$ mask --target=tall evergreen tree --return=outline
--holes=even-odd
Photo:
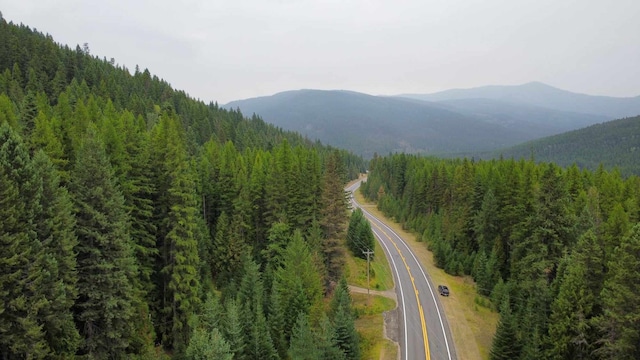
[[[353,315],[350,307],[344,307],[341,303],[339,305],[333,321],[336,337],[336,341],[337,345],[345,355],[345,359],[360,359],[359,336],[355,328]]]
[[[42,190],[41,183],[37,176],[27,150],[17,133],[5,123],[0,125],[0,218],[0,242],[3,249],[0,256],[0,354],[4,359],[15,358],[27,358],[42,359],[50,352],[38,314],[48,303],[43,294],[45,284],[42,277],[48,269],[43,267],[43,249],[37,238],[35,217],[39,212],[40,198]]]
[[[79,334],[75,326],[71,309],[77,297],[77,290],[76,286],[78,279],[75,249],[78,243],[74,230],[76,223],[73,212],[73,206],[67,190],[60,186],[60,178],[52,163],[44,152],[40,151],[34,156],[33,162],[38,176],[42,181],[42,194],[39,208],[40,212],[36,218],[36,227],[37,235],[43,246],[44,251],[47,255],[44,288],[48,302],[40,317],[43,324],[46,338],[54,357],[70,357],[76,353],[80,341]]]
[[[196,187],[195,179],[185,147],[184,133],[178,120],[173,113],[168,111],[163,114],[157,127],[154,140],[156,156],[160,155],[161,163],[159,176],[162,186],[157,190],[161,191],[161,222],[158,233],[159,263],[159,272],[161,280],[159,285],[161,324],[160,333],[164,345],[179,351],[184,351],[191,333],[188,321],[193,314],[199,301],[198,294],[200,288],[199,269],[200,264],[197,235],[198,198],[195,193]]]
[[[290,359],[311,360],[318,360],[322,358],[309,323],[306,315],[302,311],[298,316],[292,331],[291,343],[288,352]]]
[[[257,303],[253,314],[253,318],[248,327],[249,335],[245,350],[246,358],[256,360],[274,360],[279,358],[270,335],[265,315],[263,310],[262,303]]]
[[[308,246],[304,241],[299,231],[297,231],[284,251],[282,258],[282,265],[276,270],[273,288],[281,302],[284,315],[284,323],[285,337],[288,341],[299,314],[311,315],[315,321],[319,320],[319,315],[322,311],[322,281],[317,270],[314,266],[313,258]]]
[[[368,220],[364,216],[362,210],[358,208],[359,209],[354,210],[350,218],[347,234],[347,245],[351,251],[355,256],[363,259],[367,259],[366,251],[373,251],[375,247],[375,239]]]
[[[80,354],[95,358],[124,357],[130,344],[134,329],[131,323],[134,312],[135,296],[140,295],[131,279],[137,278],[137,269],[128,232],[127,216],[123,197],[114,184],[113,173],[105,152],[94,127],[89,127],[83,142],[79,149],[70,187],[76,211],[78,245],[77,249],[78,283],[78,299],[75,306],[76,322],[84,341]]]
[[[630,235],[622,240],[621,244],[614,250],[613,256],[608,264],[609,273],[600,296],[603,302],[603,314],[597,321],[599,327],[602,334],[599,340],[599,347],[595,352],[604,359],[636,359],[640,357],[640,301],[640,273],[636,270],[640,268],[640,224],[636,224],[631,231]]]
[[[228,217],[225,211],[217,218],[216,231],[213,241],[211,260],[211,266],[214,278],[219,285],[223,286],[234,280],[239,281],[237,275],[242,268],[244,258],[248,251],[247,247],[242,238],[234,230],[234,225]]]
[[[320,359],[325,359],[344,360],[346,356],[338,344],[336,332],[334,327],[327,315],[324,313],[321,319],[318,330],[316,331],[315,338],[320,357]]]
[[[342,244],[345,233],[345,229],[348,203],[347,196],[343,188],[342,177],[343,172],[339,154],[335,151],[327,159],[323,181],[321,204],[321,218],[320,223],[324,233],[324,239],[322,248],[324,253],[327,276],[326,283],[337,282],[341,275],[344,262],[344,250]]]
[[[330,305],[333,327],[335,334],[336,344],[345,356],[346,359],[359,359],[360,355],[359,340],[359,336],[355,329],[354,318],[352,308],[352,300],[350,295],[346,278],[342,277],[335,291]]]
[[[240,307],[235,299],[228,299],[225,304],[225,314],[222,328],[223,334],[230,347],[230,351],[236,359],[242,359],[242,355],[244,354],[244,349],[246,345],[246,336],[241,317],[241,311]]]
[[[269,314],[268,319],[270,334],[275,348],[278,354],[281,358],[285,358],[287,354],[288,344],[286,337],[285,310],[282,301],[282,297],[279,291],[276,290],[277,283],[273,283],[269,304]]]
[[[502,302],[500,310],[500,317],[490,352],[490,360],[505,360],[516,359],[520,356],[521,346],[518,337],[517,330],[517,326],[511,311],[511,307],[507,296]]]
[[[601,315],[602,304],[599,297],[604,281],[604,251],[601,242],[591,229],[581,237],[574,252],[570,257],[566,273],[561,283],[559,293],[552,305],[549,326],[549,336],[550,346],[549,357],[555,359],[590,359],[595,348],[598,333],[594,321],[595,317]]]
[[[185,360],[233,360],[233,353],[231,353],[230,347],[226,340],[222,336],[217,328],[210,331],[202,328],[196,328],[185,351]]]
[[[220,359],[231,360],[233,357],[229,343],[225,340],[224,335],[219,331],[219,327],[223,325],[221,321],[221,309],[217,299],[214,294],[208,292],[207,298],[202,307],[201,313],[198,316],[194,315],[191,320],[193,327],[193,331],[184,355],[185,359],[199,360]]]
[[[15,107],[11,100],[4,92],[0,96],[0,125],[6,123],[16,131],[18,127],[18,121],[16,113]]]

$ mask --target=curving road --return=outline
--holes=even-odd
[[[432,284],[430,279],[409,247],[402,238],[383,222],[369,213],[351,196],[351,202],[354,207],[360,207],[371,224],[371,228],[384,250],[389,261],[394,277],[398,299],[398,307],[400,322],[399,334],[401,353],[401,359],[409,360],[418,359],[441,359],[452,360],[456,359],[455,349],[446,318],[443,312],[436,286]],[[360,186],[360,181],[350,186],[345,190],[353,192]]]

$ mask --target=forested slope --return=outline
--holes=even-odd
[[[575,166],[564,169],[552,164],[521,160],[498,160],[474,162],[467,160],[444,160],[400,154],[372,160],[368,181],[361,186],[365,196],[378,202],[379,208],[416,232],[433,252],[436,264],[452,274],[469,274],[475,279],[479,293],[490,297],[501,316],[491,351],[490,359],[640,359],[640,288],[640,177],[623,178],[617,171],[580,170]]]
[[[640,116],[621,119],[591,126],[581,129],[525,143],[497,152],[496,157],[500,155],[504,157],[525,158],[532,157],[539,161],[552,162],[565,167],[576,164],[581,168],[594,170],[602,164],[606,168],[611,169],[616,168],[624,175],[640,175]]]
[[[56,44],[50,36],[0,20],[0,275],[0,359],[110,358],[274,359],[304,352],[320,358],[358,358],[358,346],[346,283],[340,282],[347,211],[343,183],[363,169],[362,159],[344,151],[329,148],[264,123],[261,119],[195,100],[144,70],[133,73],[109,60],[92,57],[87,46],[74,49]],[[330,310],[324,304],[327,296],[332,296]]]

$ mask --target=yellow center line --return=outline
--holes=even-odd
[[[396,243],[382,228],[373,222],[370,223],[380,230],[391,242],[400,256],[409,274],[410,279],[415,293],[419,313],[421,322],[423,338],[424,345],[426,357],[426,360],[430,360],[430,352],[426,324],[424,316],[424,312],[419,298],[419,292],[416,287],[414,278],[404,256],[399,248]],[[407,334],[404,335],[407,336]]]

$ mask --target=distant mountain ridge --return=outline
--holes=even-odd
[[[380,97],[348,91],[300,90],[279,93],[272,96],[236,101],[223,105],[230,109],[239,108],[245,115],[258,114],[266,121],[288,130],[297,131],[313,139],[318,139],[325,143],[351,150],[366,157],[371,157],[374,153],[385,154],[389,152],[399,152],[433,154],[481,150],[491,150],[519,143],[532,138],[525,132],[512,130],[496,124],[487,123],[436,104],[412,100],[387,97]]]
[[[576,111],[586,109],[579,106],[570,106],[559,100],[560,105],[541,106],[546,98],[593,98],[587,95],[575,94],[539,83],[531,83],[516,87],[506,87],[494,86],[464,90],[454,90],[428,95],[406,95],[407,97],[383,97],[342,90],[296,90],[279,93],[274,95],[230,102],[223,106],[230,109],[239,108],[246,116],[255,113],[268,122],[285,129],[299,132],[312,139],[316,139],[331,145],[348,149],[366,157],[393,152],[419,153],[433,155],[490,151],[527,141],[576,129],[611,120],[615,116]],[[635,109],[634,98],[622,98],[628,109]],[[610,105],[604,113],[615,113]],[[620,98],[605,98],[617,101]],[[640,97],[638,109],[640,115]]]
[[[640,96],[632,97],[620,97],[598,96],[575,93],[560,89],[538,82],[531,82],[522,85],[508,86],[498,86],[494,85],[465,89],[453,89],[430,94],[404,94],[396,96],[434,102],[465,99],[487,99],[538,106],[556,110],[604,116],[609,118],[609,120],[633,116],[640,114]]]

